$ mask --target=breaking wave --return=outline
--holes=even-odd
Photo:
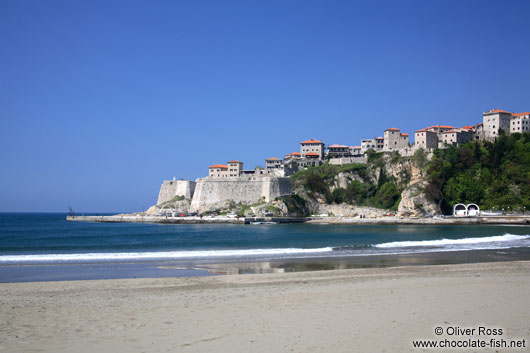
[[[259,258],[264,257],[300,256],[330,252],[334,249],[329,247],[311,249],[293,248],[261,249],[227,250],[210,250],[188,251],[145,252],[102,253],[58,254],[5,255],[0,257],[0,264],[39,263],[75,263],[98,262],[148,261],[167,260],[196,259],[221,258],[229,258],[234,257],[238,258],[253,257]]]
[[[452,249],[456,247],[461,247],[462,250],[469,249],[493,249],[526,246],[530,246],[530,235],[516,235],[507,233],[501,236],[479,237],[471,238],[449,239],[432,240],[410,241],[388,242],[374,245],[374,247],[383,249],[396,248],[425,247],[448,247]]]

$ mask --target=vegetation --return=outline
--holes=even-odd
[[[292,194],[288,195],[279,197],[275,199],[283,202],[287,208],[290,214],[301,216],[305,216],[309,215],[309,211],[307,207],[307,201],[298,195],[296,194]]]
[[[470,142],[458,148],[451,146],[446,149],[435,151],[433,158],[427,167],[427,173],[431,186],[427,191],[434,199],[438,200],[443,211],[450,212],[456,203],[476,203],[483,209],[499,210],[504,209],[521,210],[530,208],[530,133],[508,135],[501,134],[495,142],[486,142],[482,144],[475,142]]]
[[[373,184],[368,176],[368,170],[371,163],[376,169],[379,164],[384,165],[383,154],[374,152],[369,155],[370,164],[359,164],[331,165],[326,163],[318,167],[312,167],[295,173],[291,178],[293,185],[300,185],[307,191],[309,196],[313,198],[324,198],[325,202],[329,204],[335,203],[338,204],[345,203],[353,205],[369,206],[373,207],[397,209],[399,204],[401,191],[402,191],[394,181],[387,178],[381,166],[377,185]],[[341,173],[350,173],[349,182],[346,188],[334,188],[333,186],[335,179]],[[393,154],[392,159],[397,159]],[[352,178],[354,174],[357,178]]]

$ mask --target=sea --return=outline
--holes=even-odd
[[[66,213],[0,213],[0,282],[96,278],[159,277],[162,268],[174,270],[164,273],[170,276],[210,275],[213,271],[208,271],[209,264],[229,263],[276,262],[306,259],[329,259],[395,255],[396,256],[434,253],[467,252],[486,250],[530,249],[530,226],[462,225],[339,225],[313,224],[166,224],[66,222]]]

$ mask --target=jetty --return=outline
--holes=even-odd
[[[275,223],[279,224],[284,223],[329,224],[368,224],[391,225],[487,225],[530,225],[530,215],[513,215],[491,216],[461,217],[428,218],[386,217],[369,218],[347,217],[243,217],[235,218],[223,216],[209,217],[200,217],[196,216],[182,217],[139,215],[135,214],[133,215],[119,214],[121,215],[93,216],[82,216],[68,215],[65,220],[70,221],[92,222],[113,223],[150,223],[173,224],[250,224],[263,223],[267,224]]]

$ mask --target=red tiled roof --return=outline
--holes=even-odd
[[[293,156],[301,156],[301,153],[297,152],[292,152],[294,153],[291,153],[288,155]]]
[[[508,114],[510,113],[506,111],[501,109],[494,109],[488,112],[485,113],[508,113]]]
[[[510,115],[515,116],[519,116],[530,115],[530,112],[524,112],[522,113],[513,113]]]
[[[232,160],[234,161],[230,161],[227,163],[239,163],[243,164],[244,163],[236,160]]]
[[[401,136],[408,136],[408,133],[400,133]]]
[[[384,141],[384,138],[382,137],[377,137],[374,139],[378,140],[379,138],[379,140],[383,139]]]
[[[429,128],[423,128],[425,129],[416,130],[415,133],[421,132],[434,133],[435,135],[435,132],[427,130]]]
[[[394,128],[389,128],[383,131],[393,130],[396,131],[400,131],[400,129]]]
[[[301,144],[317,143],[322,143],[321,141],[314,139],[309,139],[311,140],[307,140],[300,143]]]
[[[443,134],[450,133],[458,133],[458,131],[452,130],[447,130],[449,131],[444,131]]]
[[[361,149],[361,146],[353,146],[353,149]]]
[[[209,169],[216,168],[225,169],[229,168],[225,165],[220,164],[217,164],[210,166]]]
[[[271,160],[276,161],[280,161],[280,159],[273,157],[269,157],[271,158],[267,158],[266,161]]]
[[[462,129],[467,129],[468,130],[473,129],[473,126],[463,126]]]
[[[329,145],[328,148],[348,148],[348,146],[335,144],[333,145]]]
[[[313,152],[309,152],[304,155],[308,156],[319,156],[319,154]]]

